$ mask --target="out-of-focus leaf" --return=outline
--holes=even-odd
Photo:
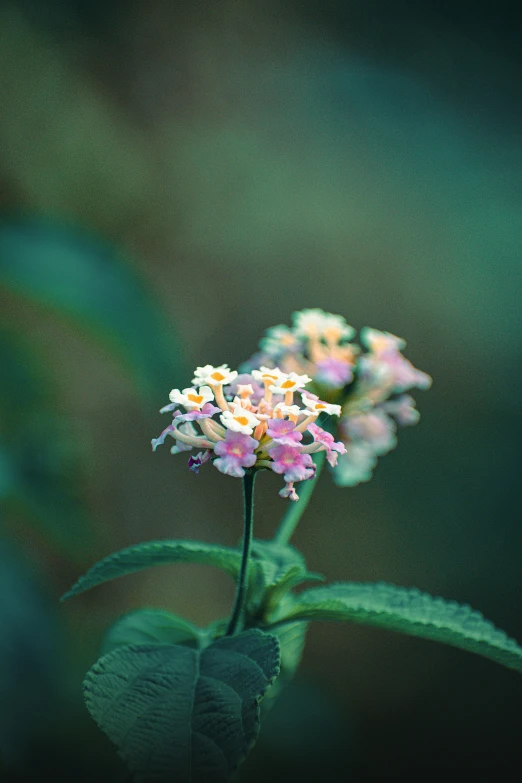
[[[42,529],[43,533],[71,555],[85,553],[85,549],[93,540],[87,513],[79,493],[80,468],[79,457],[75,444],[64,422],[48,404],[52,397],[46,374],[40,375],[38,363],[29,347],[3,332],[0,336],[0,356],[5,382],[1,383],[0,401],[3,441],[0,454],[0,500],[18,508]]]
[[[0,542],[0,755],[2,762],[8,769],[26,771],[37,762],[35,754],[55,721],[59,719],[63,681],[60,677],[63,667],[63,640],[56,616],[36,580],[29,572],[29,567],[20,561],[14,552]]]
[[[202,651],[179,645],[140,645],[121,647],[102,657],[90,670],[84,684],[87,707],[100,727],[114,743],[139,782],[226,783],[254,744],[259,730],[259,702],[279,671],[279,645],[276,637],[254,629],[233,637],[224,637]]]
[[[113,350],[115,355],[132,371],[141,390],[146,393],[174,385],[180,365],[180,350],[172,336],[172,329],[150,297],[142,280],[129,263],[110,245],[76,228],[39,219],[20,218],[0,221],[0,285],[21,296],[49,309],[73,323],[84,333],[94,337]]]
[[[327,620],[348,621],[371,625],[446,643],[481,655],[518,671],[522,671],[522,647],[483,617],[481,613],[466,606],[424,593],[415,588],[406,588],[384,583],[365,583],[349,582],[329,585],[305,591],[293,597],[293,605],[289,602],[282,608],[280,620]]]
[[[53,405],[53,390],[48,371],[43,368],[27,342],[6,332],[0,332],[0,364],[2,368],[2,382],[0,386],[0,417],[2,436],[0,447],[0,500],[18,510],[42,531],[44,536],[73,557],[84,557],[93,541],[92,526],[80,491],[82,475],[80,456],[77,445],[66,424]]]

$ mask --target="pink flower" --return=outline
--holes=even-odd
[[[319,382],[331,387],[336,388],[343,387],[352,381],[353,377],[352,367],[348,362],[332,358],[317,361],[316,365],[317,371],[314,378]]]
[[[167,428],[163,430],[159,437],[151,440],[152,448],[154,452],[160,444],[162,446],[167,436],[175,431],[174,420],[181,415],[179,411],[175,411],[173,415],[173,421]],[[164,410],[171,409],[171,406],[166,406]],[[174,406],[177,404],[173,404]]]
[[[289,482],[302,481],[311,478],[315,472],[315,466],[310,455],[302,453],[299,447],[287,445],[281,445],[276,443],[276,445],[269,446],[269,453],[273,461],[272,470],[277,473],[284,474],[284,481]]]
[[[198,420],[211,417],[216,413],[221,412],[221,409],[215,406],[210,403],[205,403],[200,410],[196,408],[192,410],[185,414],[179,415],[179,421],[189,421]]]
[[[390,374],[393,391],[398,392],[402,392],[411,388],[427,389],[431,386],[432,380],[430,376],[414,367],[398,350],[390,350],[378,355],[378,361],[382,362],[386,367]]]
[[[372,411],[343,419],[341,421],[341,428],[343,433],[352,441],[367,443],[368,445],[376,455],[384,455],[395,447],[397,443],[395,422],[381,408],[377,408]]]
[[[256,463],[256,455],[253,453],[259,442],[250,436],[242,433],[231,430],[226,430],[225,440],[217,442],[214,447],[214,452],[220,457],[214,461],[214,465],[223,473],[237,477],[241,477],[245,475],[245,468],[250,468]]]
[[[278,493],[280,497],[289,499],[292,501],[298,501],[299,497],[292,483],[290,482],[285,485]]]
[[[273,419],[268,422],[267,434],[278,444],[283,445],[295,446],[303,437],[301,432],[295,430],[296,424],[290,420],[280,419]]]
[[[342,454],[346,453],[346,448],[342,442],[335,442],[334,437],[317,425],[313,423],[310,423],[307,428],[312,435],[315,441],[321,444],[325,447],[327,460],[332,467],[336,466],[338,458],[338,454]]]
[[[202,465],[209,461],[211,457],[211,453],[209,449],[198,453],[195,457],[191,456],[189,459],[188,464],[190,470],[197,474],[199,471]]]
[[[409,395],[404,394],[393,400],[385,402],[382,407],[388,414],[394,417],[398,424],[404,426],[413,425],[417,423],[420,417],[420,413],[416,410],[414,399]]]

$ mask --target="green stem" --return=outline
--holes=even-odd
[[[282,519],[278,530],[275,535],[274,540],[277,544],[286,545],[292,536],[302,515],[306,509],[324,464],[326,453],[324,450],[313,455],[313,459],[316,465],[316,472],[314,478],[298,483],[299,500],[291,503]]]
[[[234,635],[237,631],[241,621],[248,590],[248,572],[251,549],[253,529],[253,501],[254,483],[256,472],[247,470],[243,479],[244,517],[244,529],[242,559],[240,569],[236,590],[236,595],[233,609],[226,633],[228,635]]]

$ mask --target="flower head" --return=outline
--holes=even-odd
[[[327,451],[332,465],[339,456],[333,475],[337,483],[352,485],[369,479],[379,456],[396,446],[396,427],[418,423],[419,417],[412,398],[404,392],[414,388],[427,389],[431,384],[430,376],[414,367],[402,352],[406,345],[404,340],[389,332],[366,327],[360,331],[360,345],[354,342],[355,331],[342,316],[331,314],[315,307],[294,313],[291,327],[281,326],[268,330],[260,345],[261,351],[254,359],[262,369],[281,376],[268,386],[267,394],[285,394],[284,402],[274,406],[279,415],[290,418],[296,425],[296,431],[311,432],[308,424],[323,412],[339,416],[338,431],[347,453]],[[287,397],[283,378],[290,379],[306,376],[305,389],[301,396],[305,410],[298,410],[292,396],[299,388],[297,383],[287,387],[291,392]],[[326,448],[326,443],[314,437],[314,443],[301,446],[310,453],[321,443]],[[270,364],[277,364],[277,369],[271,369]]]
[[[247,469],[269,469],[284,476],[286,485],[280,494],[292,500],[299,499],[293,483],[311,478],[316,470],[310,454],[324,449],[331,460],[333,438],[319,439],[323,431],[319,426],[312,442],[306,426],[318,415],[311,409],[320,403],[311,392],[305,410],[292,403],[294,392],[303,388],[312,379],[305,373],[287,372],[261,364],[240,376],[225,365],[218,367],[207,365],[196,369],[193,388],[171,391],[171,404],[164,407],[162,411],[172,414],[172,422],[152,443],[154,450],[170,436],[176,441],[171,453],[198,450],[189,460],[189,468],[196,474],[205,463],[210,462],[222,473],[236,477],[244,476]],[[321,404],[321,413],[336,413],[338,406],[329,403]]]

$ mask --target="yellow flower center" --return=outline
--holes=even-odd
[[[237,416],[233,418],[242,426],[244,426],[248,425],[249,422],[247,417],[243,416]]]
[[[286,380],[281,386],[281,388],[288,389],[289,389],[296,385],[295,384],[294,381],[290,380]]]
[[[204,398],[202,395],[188,394],[187,399],[194,403],[199,404],[203,402]]]
[[[219,372],[213,372],[211,376],[213,379],[219,382],[223,381],[225,378],[225,376]]]
[[[326,405],[321,403],[317,403],[315,406],[316,409],[325,409],[326,407]]]

